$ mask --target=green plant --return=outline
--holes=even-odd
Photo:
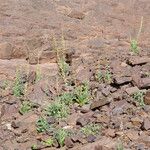
[[[144,105],[145,107],[144,98],[144,92],[140,91],[133,94],[133,99],[139,103],[139,105],[143,107]]]
[[[43,141],[43,145],[48,146],[46,147],[51,147],[53,143],[53,140],[50,138],[47,139]]]
[[[107,64],[106,68],[106,72],[104,76],[104,81],[109,84],[112,82],[112,75],[110,71],[110,68]]]
[[[24,101],[22,104],[20,109],[19,110],[19,111],[22,115],[30,111],[31,110],[33,105],[32,106],[31,102],[27,101]]]
[[[67,117],[69,113],[69,111],[68,107],[65,105],[66,104],[60,101],[56,101],[54,102],[47,107],[46,110],[46,115],[51,116],[52,116],[58,119],[62,119]]]
[[[119,142],[117,145],[117,150],[124,150],[124,147],[122,143],[123,142]]]
[[[92,124],[89,124],[81,128],[81,132],[87,136],[90,135],[95,135],[99,134],[101,127],[99,125],[91,123]]]
[[[4,80],[2,85],[2,89],[6,90],[5,89],[9,86],[9,81],[8,80]]]
[[[44,132],[49,130],[50,128],[50,126],[45,118],[41,117],[40,117],[36,123],[37,127],[37,131],[40,132]]]
[[[55,137],[61,147],[65,146],[64,145],[65,139],[68,135],[68,132],[64,129],[60,129],[56,131],[58,132],[55,133]]]
[[[102,70],[98,70],[98,71],[95,75],[95,77],[98,82],[102,82],[103,80],[103,75],[101,71]]]
[[[130,47],[131,51],[135,54],[139,54],[140,48],[139,50],[138,44],[138,40],[142,30],[143,24],[143,15],[141,18],[141,21],[138,33],[137,34],[136,38],[131,39],[131,36],[130,39]]]
[[[20,96],[24,95],[24,84],[21,79],[20,73],[17,69],[16,77],[13,88],[13,93],[16,97],[20,97]]]
[[[74,95],[71,91],[71,93],[67,92],[68,93],[63,93],[62,95],[58,97],[58,100],[62,101],[60,102],[67,104],[65,105],[69,105],[73,103]]]
[[[130,47],[132,52],[136,54],[140,53],[139,52],[138,41],[136,39],[132,39],[130,42]]]
[[[89,87],[87,83],[85,83],[77,87],[76,88],[74,92],[75,97],[75,101],[81,106],[82,106],[87,103],[89,102],[90,94]]]
[[[62,43],[58,43],[55,38],[54,36],[53,39],[53,48],[56,53],[57,59],[57,63],[59,68],[60,74],[63,79],[66,84],[67,82],[66,76],[67,77],[69,73],[69,64],[66,63],[66,61],[65,54],[64,54],[66,50],[65,46],[65,42],[63,34],[62,33],[61,42]]]
[[[67,64],[64,57],[60,58],[59,57],[58,64],[60,72],[60,74],[65,82],[66,80],[66,78],[69,73],[69,64]]]
[[[37,145],[33,144],[31,147],[32,150],[37,150],[38,149]]]
[[[41,75],[41,71],[39,65],[39,63],[36,68],[36,74],[35,83],[36,83],[41,80],[42,76]]]

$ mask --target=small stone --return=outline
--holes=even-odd
[[[82,126],[82,127],[88,124],[89,123],[89,119],[85,118],[82,117],[82,118],[77,119],[76,124]]]
[[[90,110],[90,105],[88,104],[83,106],[82,105],[81,109],[80,109],[82,113],[88,113]]]
[[[93,135],[89,135],[88,137],[87,135],[87,141],[90,143],[95,142],[96,138],[97,137]]]
[[[114,129],[110,129],[110,128],[106,130],[105,131],[106,136],[110,136],[110,137],[114,138],[116,134],[115,135],[115,130]]]
[[[136,85],[135,87],[130,87],[126,89],[126,93],[129,95],[132,95],[140,90],[139,89]]]
[[[122,62],[121,65],[123,67],[127,67],[128,65],[124,62]]]
[[[139,137],[138,131],[129,130],[126,134],[126,135],[129,139],[133,141],[138,139]]]
[[[54,124],[56,120],[54,117],[50,116],[47,118],[47,122],[50,124]]]
[[[78,19],[82,19],[81,20],[85,17],[85,14],[81,12],[76,10],[72,10],[70,14],[68,16],[72,18]]]
[[[143,121],[143,120],[138,117],[134,117],[136,118],[131,118],[131,121],[133,125],[137,127],[141,127],[141,125]]]
[[[103,99],[101,100],[99,100],[93,101],[90,107],[92,110],[95,109],[96,109],[105,105],[109,104],[111,102],[109,100]]]
[[[143,128],[145,130],[149,130],[150,128],[150,119],[148,118],[146,118],[143,123],[142,129]]]
[[[107,88],[103,88],[101,92],[102,92],[102,93],[106,98],[110,93],[110,88],[106,87]]]
[[[97,118],[96,121],[96,122],[100,123],[104,123],[108,124],[110,122],[110,118],[106,115],[97,114],[95,117]]]
[[[150,105],[150,91],[147,91],[144,98],[144,102],[146,105]]]
[[[21,123],[19,122],[15,122],[14,120],[11,124],[11,126],[15,129],[20,127]]]
[[[66,147],[71,148],[75,147],[74,146],[73,142],[70,137],[66,137],[68,138],[65,138],[65,143]]]
[[[132,81],[132,77],[128,77],[122,76],[124,77],[115,77],[114,82],[118,85],[125,84],[123,83],[128,83]]]

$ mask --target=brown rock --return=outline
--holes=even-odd
[[[110,101],[105,99],[101,99],[103,100],[99,100],[93,101],[90,107],[92,110],[97,108],[101,107],[110,103]]]
[[[95,117],[97,118],[96,121],[96,122],[100,123],[104,123],[108,124],[110,122],[110,118],[106,115],[97,114]]]
[[[145,97],[144,98],[144,102],[146,105],[150,105],[150,91],[147,91]]]
[[[6,43],[0,43],[0,59],[11,59],[12,53],[12,45],[10,43],[4,42]]]
[[[97,137],[93,135],[89,135],[87,138],[87,141],[90,143],[95,142],[96,138]]]
[[[136,118],[131,118],[131,121],[133,125],[137,127],[141,127],[141,125],[143,121],[143,120],[138,117],[134,117]]]
[[[68,16],[72,18],[79,19],[83,19],[85,16],[85,14],[81,12],[76,10],[72,10],[70,14]]]
[[[110,137],[114,138],[116,134],[115,135],[115,130],[113,129],[109,129],[111,128],[105,130],[105,134],[106,136],[110,136]]]
[[[82,118],[84,117],[77,119],[76,123],[77,125],[81,125],[82,127],[88,124],[90,120],[87,118]]]
[[[128,131],[127,131],[126,135],[130,140],[134,141],[138,139],[139,137],[138,131],[130,130]]]
[[[126,89],[126,93],[129,95],[132,95],[140,90],[139,89],[136,85],[135,87],[130,87]]]
[[[119,85],[126,83],[128,83],[132,81],[132,77],[128,77],[122,76],[124,77],[115,77],[114,82]]]
[[[150,88],[150,77],[146,77],[148,78],[143,78],[141,79],[141,83],[140,88],[146,88],[146,89]]]
[[[144,64],[150,62],[150,58],[148,57],[142,57],[136,56],[134,57],[133,57],[128,60],[128,64],[135,65],[139,65]]]
[[[73,142],[70,137],[66,137],[68,138],[65,138],[65,143],[66,147],[71,148],[75,147],[74,146]]]
[[[143,124],[142,128],[146,130],[149,130],[150,128],[150,119],[148,118],[146,118],[143,123]]]

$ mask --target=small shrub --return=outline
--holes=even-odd
[[[24,101],[22,104],[20,109],[19,110],[19,111],[22,115],[30,111],[31,110],[33,105],[28,101]]]
[[[89,124],[81,128],[81,132],[87,136],[90,135],[95,135],[99,134],[100,130],[100,126],[96,124],[92,124],[94,123],[90,124]]]
[[[16,97],[20,97],[20,96],[24,95],[24,84],[21,79],[20,72],[18,71],[17,70],[16,77],[13,88],[13,93]]]
[[[103,80],[103,74],[100,69],[95,75],[95,77],[98,82],[102,82]]]
[[[41,117],[40,117],[36,124],[37,126],[37,131],[40,132],[44,132],[49,130],[50,128],[50,126],[45,118]]]
[[[47,107],[46,110],[46,115],[51,116],[52,116],[58,119],[62,119],[67,117],[69,113],[69,109],[68,108],[65,104],[65,103],[58,101],[56,101],[54,102]]]
[[[37,145],[33,144],[31,147],[32,150],[37,150],[38,149]]]
[[[62,101],[60,102],[67,104],[65,105],[69,105],[73,103],[74,95],[73,93],[63,93],[62,95],[58,97],[58,100]]]
[[[117,145],[117,150],[124,150],[124,147],[122,143],[123,142],[119,142]]]
[[[134,39],[132,41],[131,39],[130,45],[131,51],[136,54],[140,53],[139,52],[138,41]]]
[[[106,66],[106,72],[104,76],[104,81],[109,84],[112,82],[112,75],[110,71],[110,67],[108,66]]]
[[[69,63],[68,65],[63,57],[59,59],[58,64],[60,70],[60,74],[65,81],[66,79],[66,78],[69,73]]]
[[[55,133],[55,137],[61,147],[65,146],[64,145],[65,139],[68,135],[68,132],[64,129],[60,129],[56,131],[58,132]]]
[[[82,106],[87,103],[88,103],[90,98],[90,94],[89,87],[87,83],[84,83],[84,84],[77,87],[76,88],[74,93],[75,97],[75,101],[81,106]]]
[[[133,94],[133,99],[139,103],[139,105],[143,107],[144,105],[145,107],[144,98],[144,92],[140,91]]]
[[[53,143],[53,140],[50,138],[47,139],[43,141],[43,145],[48,146],[46,147],[51,147]]]
[[[36,70],[36,74],[35,83],[36,83],[41,80],[42,77],[41,72],[39,65],[38,64]]]

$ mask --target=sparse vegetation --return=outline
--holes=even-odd
[[[55,38],[56,37],[53,37],[53,41],[54,51],[56,52],[57,58],[57,62],[60,72],[60,74],[66,84],[67,82],[67,77],[69,73],[69,66],[66,62],[65,54],[64,54],[66,50],[65,45],[65,41],[62,33],[61,42],[59,43],[57,42]]]
[[[107,64],[106,68],[106,72],[104,76],[104,81],[109,84],[112,82],[112,75],[110,71],[110,68]]]
[[[43,144],[44,145],[48,147],[51,147],[53,143],[53,140],[50,138],[47,139],[42,142]]]
[[[92,123],[90,124],[89,124],[81,128],[81,132],[87,136],[90,135],[96,135],[100,133],[100,131],[101,127],[97,124]]]
[[[69,105],[73,103],[74,98],[74,94],[71,92],[66,92],[68,93],[63,93],[62,95],[58,97],[58,100],[62,101],[60,102],[67,104],[65,105]]]
[[[40,132],[44,132],[49,130],[50,128],[50,126],[45,118],[41,117],[40,117],[37,122],[36,124],[37,126],[37,131]]]
[[[20,72],[21,71],[17,70],[16,75],[16,77],[13,88],[13,93],[16,97],[20,97],[20,96],[24,95],[24,84],[21,79]]]
[[[143,107],[144,105],[145,107],[144,98],[144,92],[140,91],[133,94],[133,99],[139,103],[139,105]]]
[[[81,106],[82,106],[87,103],[88,103],[90,98],[90,94],[89,87],[87,83],[85,83],[77,87],[76,88],[74,93],[75,97],[75,101]]]
[[[139,52],[138,41],[136,39],[132,39],[130,42],[131,51],[136,54],[140,53]]]
[[[22,115],[28,112],[32,109],[33,106],[31,102],[28,101],[24,101],[22,104],[20,109],[19,110],[19,111]]]
[[[99,82],[103,82],[103,74],[100,68],[95,75],[96,80]]]
[[[68,135],[68,131],[67,131],[64,129],[60,129],[56,131],[58,132],[55,133],[55,137],[61,147],[65,146],[64,145],[65,139]]]
[[[138,40],[142,30],[143,24],[143,15],[141,18],[141,21],[138,33],[136,37],[136,38],[131,39],[131,36],[130,39],[130,48],[131,52],[133,52],[135,54],[139,54],[140,50],[138,46]]]
[[[37,150],[38,149],[37,145],[33,144],[31,147],[32,150]]]
[[[124,150],[124,146],[123,146],[122,142],[118,142],[117,146],[117,150]]]
[[[56,101],[54,102],[47,107],[45,111],[46,113],[46,115],[51,116],[52,116],[58,119],[62,119],[67,117],[69,113],[69,111],[68,107],[65,105],[66,104],[60,101]]]
[[[42,77],[41,72],[39,65],[39,63],[36,68],[36,77],[35,81],[36,83],[41,80]]]

